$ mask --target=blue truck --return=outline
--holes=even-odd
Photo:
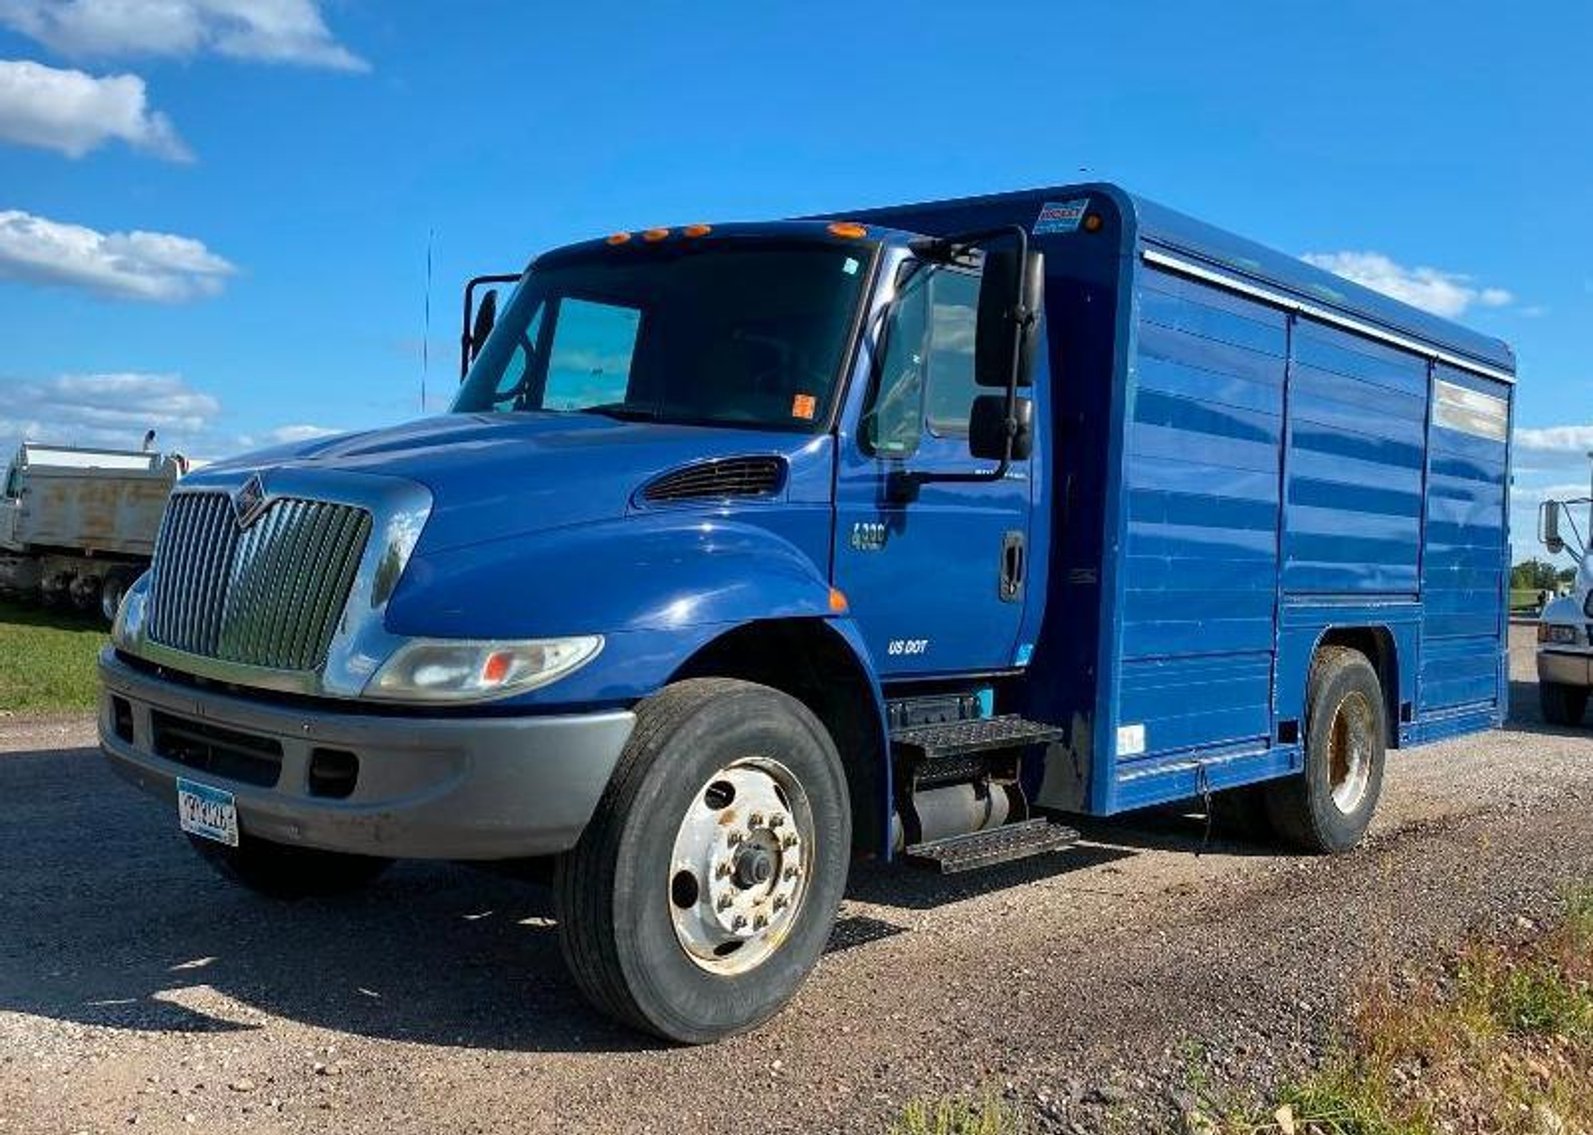
[[[466,289],[463,380],[451,412],[406,425],[254,453],[192,474],[172,494],[150,571],[128,592],[103,659],[102,747],[119,773],[173,805],[192,844],[231,879],[272,896],[327,893],[365,884],[395,857],[531,861],[549,868],[564,958],[586,998],[618,1020],[677,1042],[706,1042],[766,1021],[791,997],[824,949],[855,855],[954,872],[1065,847],[1078,837],[1066,821],[1184,800],[1234,808],[1303,850],[1342,853],[1361,841],[1380,793],[1387,751],[1499,725],[1507,706],[1508,485],[1514,364],[1509,347],[1106,184],[1086,184],[767,223],[701,224],[620,233],[538,255],[501,306],[480,279]]]

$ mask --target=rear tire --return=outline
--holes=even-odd
[[[1589,688],[1544,682],[1539,685],[1540,705],[1542,715],[1546,723],[1559,726],[1579,726],[1583,720],[1589,699]]]
[[[282,900],[336,896],[360,889],[372,882],[391,865],[392,860],[281,844],[256,838],[242,837],[237,849],[190,835],[191,846],[224,878],[270,898]]]
[[[99,597],[100,612],[107,625],[114,625],[122,600],[131,584],[132,580],[127,573],[119,569],[115,569],[106,574],[101,585]]]
[[[1386,716],[1384,695],[1376,672],[1362,653],[1345,647],[1321,647],[1312,665],[1307,691],[1305,772],[1267,785],[1267,813],[1277,834],[1305,850],[1318,853],[1339,853],[1353,849],[1365,835],[1380,795],[1386,759]]]
[[[628,1025],[680,1043],[704,1043],[752,1028],[771,1017],[794,995],[825,947],[845,885],[852,841],[846,776],[830,734],[803,704],[781,692],[745,681],[712,678],[677,682],[639,705],[635,729],[580,843],[555,864],[554,891],[562,950],[577,987],[597,1009]]]

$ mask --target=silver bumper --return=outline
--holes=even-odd
[[[1540,649],[1536,655],[1539,682],[1584,687],[1593,687],[1593,653],[1565,651],[1550,649]]]
[[[462,718],[382,716],[257,702],[174,683],[130,667],[107,648],[99,659],[104,687],[99,726],[102,749],[118,774],[162,799],[175,802],[175,779],[187,777],[234,793],[241,833],[289,844],[399,858],[500,859],[555,853],[572,847],[591,816],[634,725],[634,715],[623,710],[576,716]],[[329,783],[316,771],[328,766],[327,751],[337,754],[332,764],[346,771],[352,754],[358,773]]]

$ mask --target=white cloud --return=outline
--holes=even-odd
[[[165,115],[149,109],[144,80],[129,73],[98,77],[76,70],[57,69],[33,62],[0,60],[0,140],[56,150],[76,159],[110,140],[121,140],[134,147],[171,160],[188,161],[192,156]]]
[[[264,434],[264,441],[269,444],[289,444],[313,440],[338,434],[341,430],[310,424],[295,424],[282,426],[268,431]]]
[[[1496,308],[1509,305],[1514,299],[1513,294],[1503,288],[1478,286],[1470,276],[1427,267],[1406,268],[1382,253],[1367,251],[1342,251],[1329,253],[1307,253],[1301,258],[1313,265],[1437,315],[1454,318],[1462,315],[1473,306]]]
[[[0,461],[23,439],[63,444],[138,449],[147,429],[157,429],[159,448],[184,450],[204,441],[222,409],[217,398],[191,387],[179,375],[129,372],[56,376],[45,380],[0,383],[0,436],[5,445]]]
[[[1539,428],[1518,428],[1515,432],[1516,445],[1520,448],[1534,451],[1571,453],[1581,456],[1593,451],[1593,425],[1567,425]]]
[[[0,0],[0,23],[69,56],[195,56],[207,52],[241,59],[298,64],[350,71],[367,71],[370,65],[337,42],[322,17],[320,0]]]
[[[0,210],[0,278],[30,283],[82,288],[109,297],[174,303],[219,293],[236,268],[195,239],[170,234],[140,231],[104,233],[88,227],[57,222],[15,210]]]

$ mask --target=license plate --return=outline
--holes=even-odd
[[[179,820],[182,831],[234,847],[239,845],[239,832],[235,802],[232,793],[195,782],[180,778],[176,782]]]

